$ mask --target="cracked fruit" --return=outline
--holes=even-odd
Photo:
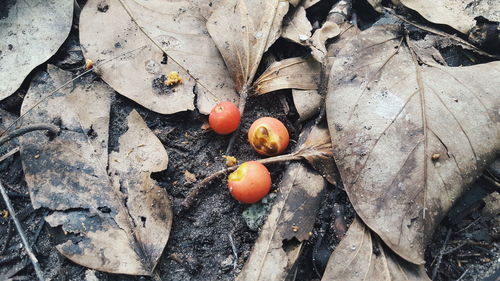
[[[268,156],[273,156],[277,155],[281,153],[287,148],[289,141],[289,136],[288,131],[284,124],[276,118],[268,117],[263,117],[256,120],[251,126],[248,132],[248,140],[252,147],[260,154]]]

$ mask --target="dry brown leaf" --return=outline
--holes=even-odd
[[[303,45],[308,45],[307,41],[311,36],[312,26],[306,15],[306,12],[303,6],[298,6],[295,10],[290,19],[288,19],[284,24],[283,31],[281,36],[293,42]]]
[[[167,152],[136,111],[132,111],[128,118],[128,131],[119,138],[119,150],[111,153],[108,161],[108,134],[111,97],[114,91],[102,82],[75,82],[74,87],[61,89],[57,94],[47,99],[24,117],[24,123],[54,122],[62,127],[61,133],[51,140],[42,132],[33,132],[20,138],[22,162],[34,209],[47,208],[53,212],[45,218],[52,227],[61,227],[64,233],[57,248],[64,256],[81,265],[107,272],[137,275],[151,275],[167,241],[172,221],[172,212],[167,193],[150,177],[151,173],[166,169],[168,162]],[[36,75],[24,100],[22,108],[22,114],[54,88],[72,78],[71,74],[49,65],[47,73],[41,72]]]
[[[321,193],[326,188],[326,181],[318,174],[299,162],[289,165],[280,184],[278,197],[267,219],[247,261],[236,280],[250,280],[254,281],[261,280],[284,280],[290,270],[298,259],[303,241],[308,239],[314,226],[314,221],[322,199]],[[284,246],[283,241],[290,241],[290,245]]]
[[[369,227],[377,233],[390,248],[407,260],[417,264],[423,263],[425,247],[435,228],[454,202],[494,156],[499,149],[499,115],[500,61],[460,68],[447,67],[435,64],[420,64],[408,46],[411,42],[403,42],[399,32],[399,26],[377,26],[364,31],[348,43],[338,54],[332,68],[326,105],[329,128],[334,146],[334,156],[349,197],[358,214]],[[431,160],[432,154],[440,154],[439,159]]]
[[[326,41],[337,36],[341,33],[341,29],[335,22],[326,21],[321,28],[315,31],[310,40],[311,53],[314,58],[319,62],[323,63],[325,57],[327,56]]]
[[[322,0],[303,0],[302,3],[303,7],[307,9],[312,6],[316,4]]]
[[[397,280],[420,281],[430,281],[423,266],[411,264],[390,252],[386,248],[379,240],[364,224],[360,219],[355,219],[351,225],[346,235],[335,249],[330,258],[322,278],[323,281],[342,281],[346,280],[353,281],[376,281]],[[374,249],[378,250],[377,254]]]
[[[303,136],[308,136],[305,140],[298,148],[296,153],[306,159],[309,163],[314,168],[329,182],[334,185],[336,185],[335,177],[338,173],[333,158],[333,150],[328,128],[323,123],[309,128],[307,126],[304,130]],[[300,138],[298,142],[302,142]]]
[[[323,100],[321,96],[317,90],[302,90],[292,89],[292,95],[294,104],[296,109],[299,116],[299,120],[302,122],[318,114],[321,108],[321,104]]]
[[[465,34],[466,34],[476,25],[475,18],[481,16],[491,21],[500,21],[500,1],[494,0],[467,0],[463,1],[449,0],[438,1],[428,0],[399,0],[403,5],[416,11],[425,18],[433,23],[444,24],[448,25]]]
[[[286,89],[290,88],[310,90],[318,88],[320,74],[321,68],[320,64],[315,61],[311,57],[307,58],[296,57],[282,60],[271,64],[266,70],[254,83],[255,94],[259,95],[282,89]]]
[[[208,114],[213,106],[220,101],[230,101],[237,102],[238,97],[234,89],[234,85],[219,53],[206,28],[206,17],[210,15],[212,1],[167,1],[153,0],[140,3],[132,0],[91,0],[86,3],[80,18],[80,39],[85,57],[97,62],[118,58],[100,66],[96,70],[106,82],[121,94],[154,111],[165,114],[194,109],[194,97],[197,93],[197,106],[201,113]],[[178,71],[184,82],[170,87],[163,85],[162,75],[167,75],[173,71]]]
[[[51,1],[41,0],[31,0],[29,1],[2,1],[1,7],[2,11],[0,18],[0,100],[9,96],[17,90],[25,78],[35,67],[49,59],[59,48],[68,36],[72,25],[74,0],[55,0]]]
[[[208,30],[223,57],[229,71],[233,79],[238,93],[248,90],[253,80],[263,54],[280,35],[282,19],[288,10],[289,4],[287,1],[274,0],[224,0],[220,6],[213,12],[207,23]]]

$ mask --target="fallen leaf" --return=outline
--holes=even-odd
[[[296,153],[306,159],[313,168],[317,171],[329,182],[334,185],[336,185],[335,177],[336,177],[338,173],[334,162],[332,144],[329,133],[329,131],[325,124],[320,124],[308,127],[306,126],[303,132],[303,136],[308,136],[302,144],[298,146]],[[299,143],[301,143],[302,139],[299,139]]]
[[[212,38],[217,46],[234,81],[237,92],[241,95],[243,91],[248,91],[250,87],[264,52],[271,46],[280,35],[282,19],[288,10],[289,4],[287,1],[274,0],[225,0],[212,14],[207,23],[208,30]]]
[[[326,110],[334,151],[334,156],[349,197],[359,216],[395,252],[412,263],[420,264],[424,263],[424,250],[436,227],[454,202],[494,157],[499,148],[499,114],[500,62],[456,68],[421,62],[412,50],[418,51],[410,41],[403,42],[397,26],[375,26],[361,33],[340,51],[333,64],[326,103]],[[441,155],[438,161],[432,161],[431,156],[437,152]]]
[[[341,31],[340,27],[335,23],[330,21],[326,21],[321,28],[315,31],[310,40],[311,53],[313,57],[319,62],[323,63],[324,60],[327,55],[326,42],[327,40],[335,37],[339,35]]]
[[[118,151],[111,152],[108,159],[108,136],[110,107],[113,90],[103,83],[95,81],[77,82],[71,87],[63,88],[29,112],[27,110],[58,86],[72,78],[72,74],[49,65],[46,72],[37,73],[24,100],[21,111],[25,115],[24,123],[55,123],[61,125],[61,133],[50,140],[44,132],[33,132],[20,137],[23,168],[34,208],[46,208],[52,211],[45,219],[53,227],[60,227],[64,234],[56,247],[64,256],[81,265],[106,272],[136,275],[151,275],[168,239],[172,221],[171,205],[166,192],[150,177],[151,173],[167,169],[168,156],[162,144],[149,129],[136,110],[132,111],[127,119],[128,130],[119,139]]]
[[[74,0],[56,0],[52,1],[38,0],[31,0],[29,1],[8,1],[1,4],[2,13],[0,16],[0,55],[0,82],[0,100],[9,96],[17,90],[27,75],[37,66],[49,59],[59,48],[68,36],[72,24]]]
[[[322,193],[326,187],[326,181],[318,174],[301,163],[294,163],[289,165],[284,174],[283,179],[279,186],[279,194],[273,207],[252,250],[251,254],[236,280],[284,280],[290,270],[298,259],[304,241],[308,239],[313,228],[316,215],[322,200]],[[284,244],[285,240],[289,243]]]
[[[287,89],[289,88],[310,90],[318,88],[320,74],[321,68],[320,64],[315,61],[311,57],[307,58],[296,57],[282,60],[271,64],[258,79],[254,82],[255,95],[259,95],[282,89]]]
[[[356,218],[349,228],[346,235],[337,246],[330,257],[325,271],[321,280],[329,281],[333,281],[337,280],[341,281],[348,280],[352,281],[365,280],[381,281],[392,280],[425,281],[430,281],[425,271],[425,267],[412,264],[392,253],[381,243],[376,235],[372,234],[360,219]]]
[[[284,24],[283,31],[281,36],[293,42],[303,45],[307,45],[307,41],[311,36],[312,26],[307,17],[306,12],[303,6],[298,6],[294,12],[291,16]]]
[[[399,0],[401,4],[411,9],[416,11],[426,19],[434,23],[448,25],[465,34],[467,34],[476,24],[475,18],[481,16],[491,21],[500,22],[500,1],[480,0],[467,0],[463,1],[447,0],[440,1],[424,0]]]
[[[303,0],[302,3],[303,7],[307,9],[320,2],[322,0]]]
[[[98,62],[109,61],[96,69],[104,81],[121,94],[156,112],[167,114],[194,109],[195,92],[197,96],[197,106],[201,113],[208,114],[214,105],[221,101],[237,101],[238,97],[234,89],[234,85],[219,53],[206,28],[206,16],[210,16],[212,0],[173,2],[154,0],[139,3],[131,0],[89,0],[83,9],[80,18],[80,39],[85,57]],[[183,83],[172,87],[163,84],[166,76],[174,70],[183,78]]]
[[[299,120],[302,122],[314,116],[319,113],[323,99],[317,90],[302,90],[292,89],[292,95],[294,104],[296,109],[299,116]]]

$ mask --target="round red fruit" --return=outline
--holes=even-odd
[[[268,156],[274,156],[279,154],[283,152],[287,147],[289,143],[289,136],[288,131],[284,124],[276,118],[268,117],[263,117],[256,120],[251,126],[248,132],[248,140],[254,150],[260,154]]]
[[[231,195],[237,200],[243,203],[255,203],[262,199],[269,193],[271,186],[271,177],[269,172],[264,165],[256,161],[250,161],[244,163],[235,171],[228,176],[228,185]]]
[[[217,133],[222,135],[226,135],[231,133],[235,131],[238,127],[240,123],[240,113],[238,107],[234,103],[226,101],[218,104],[211,110],[209,117],[209,124],[212,129]]]

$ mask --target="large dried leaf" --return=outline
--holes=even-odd
[[[346,280],[353,281],[364,281],[368,280],[373,281],[399,280],[418,281],[430,281],[423,266],[411,264],[390,252],[379,240],[364,224],[361,220],[355,219],[351,225],[346,235],[335,249],[329,260],[324,275],[323,273],[322,281],[342,281]]]
[[[2,1],[0,6],[0,100],[9,96],[17,90],[25,78],[35,67],[49,59],[59,48],[67,37],[71,28],[73,16],[74,0],[31,0],[29,1]]]
[[[326,103],[328,122],[334,148],[334,156],[350,199],[358,214],[368,226],[378,234],[389,247],[408,261],[419,264],[424,262],[424,249],[435,228],[454,202],[494,156],[499,147],[500,67],[499,62],[456,68],[427,63],[422,65],[408,47],[413,42],[402,42],[398,26],[377,26],[364,31],[348,43],[338,54],[332,68]]]
[[[500,21],[500,1],[494,0],[463,0],[465,1],[447,0],[436,1],[430,0],[399,0],[403,5],[416,11],[429,21],[440,24],[445,24],[450,26],[465,34],[475,26],[475,18],[481,16],[491,21]]]
[[[224,62],[206,29],[206,17],[210,15],[212,1],[167,1],[155,0],[140,2],[129,0],[91,0],[86,3],[80,18],[80,38],[85,57],[97,61],[109,60],[118,56],[120,57],[99,67],[97,71],[106,82],[121,94],[154,111],[167,114],[194,109],[194,98],[196,93],[199,111],[207,114],[216,103],[225,100],[236,102],[238,98]],[[183,83],[168,87],[162,84],[162,75],[167,75],[172,71],[177,71],[183,79]]]
[[[251,84],[254,77],[263,54],[281,34],[281,23],[284,16],[287,13],[289,5],[288,1],[272,0],[224,0],[220,6],[213,12],[207,23],[208,30],[223,57],[229,71],[235,83],[237,92],[240,93],[248,88]]]
[[[310,90],[318,88],[321,67],[319,63],[312,59],[311,57],[307,58],[296,57],[282,60],[271,64],[266,70],[254,83],[255,94],[259,95],[282,89],[297,89]]]
[[[85,83],[79,82],[71,89],[65,88],[44,101],[23,119],[26,123],[53,122],[61,126],[61,133],[51,140],[42,132],[29,133],[21,138],[21,153],[24,170],[34,208],[47,208],[53,212],[45,218],[52,227],[61,227],[65,234],[57,248],[64,256],[81,265],[107,272],[150,276],[168,239],[172,218],[170,202],[164,189],[160,188],[150,177],[151,173],[167,169],[168,156],[161,143],[148,128],[137,112],[133,111],[128,117],[128,131],[120,137],[118,151],[110,153],[108,161],[108,134],[111,97],[113,90],[103,83],[94,81]],[[23,103],[22,113],[26,113],[28,109],[60,84],[72,78],[71,74],[49,65],[48,73],[41,72],[36,75]]]
[[[321,194],[326,186],[326,181],[318,174],[299,162],[289,165],[279,186],[279,196],[272,209],[253,248],[250,256],[236,280],[284,280],[288,273],[296,262],[302,247],[302,242],[307,239],[314,226],[314,220],[322,198]],[[284,241],[290,242],[285,245]]]

